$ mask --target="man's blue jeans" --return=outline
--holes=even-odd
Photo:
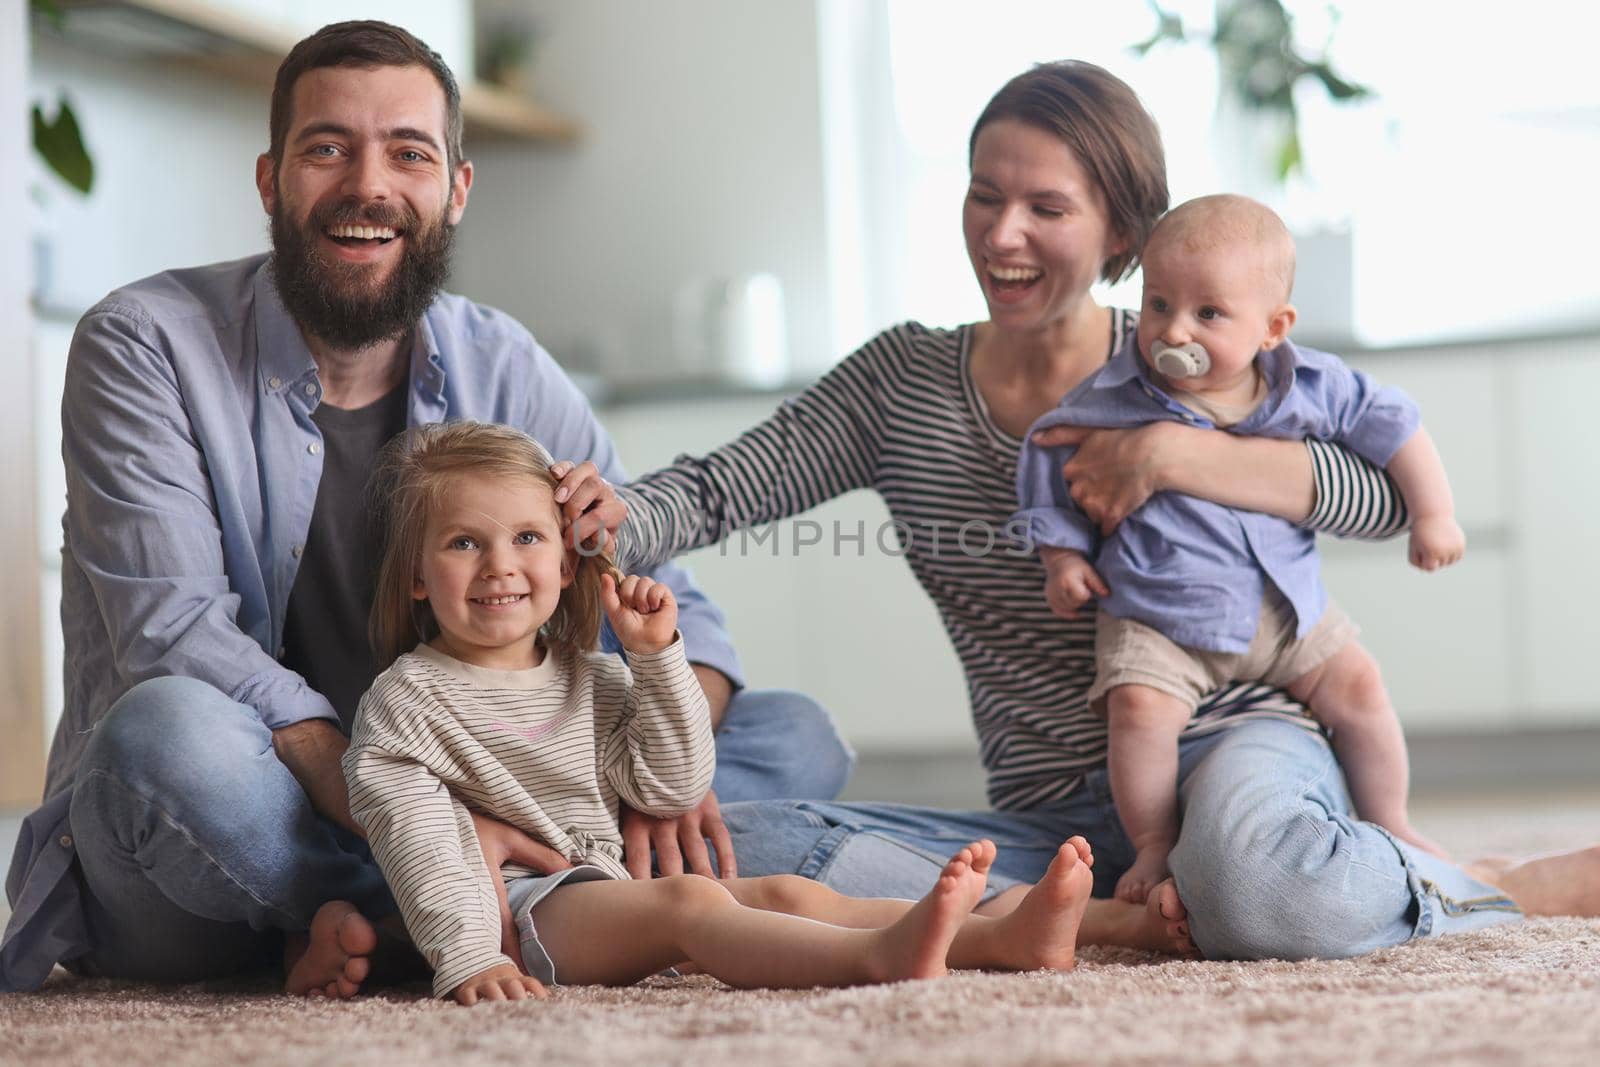
[[[254,710],[193,679],[172,677],[143,682],[121,698],[97,727],[84,755],[72,801],[70,818],[93,950],[74,964],[89,973],[152,980],[189,981],[228,974],[268,961],[281,944],[280,932],[305,930],[319,905],[330,899],[349,899],[370,916],[390,914],[396,907],[363,841],[317,815],[296,779],[275,756],[271,735]],[[822,707],[795,692],[745,690],[735,694],[718,737],[718,796],[733,801],[764,797],[831,798],[843,787],[855,759]]]
[[[1476,929],[1519,917],[1509,898],[1446,862],[1396,840],[1378,826],[1355,819],[1338,764],[1322,736],[1286,721],[1256,720],[1184,740],[1180,752],[1181,837],[1169,860],[1198,946],[1208,959],[1345,958],[1427,935]],[[761,802],[724,807],[742,876],[800,873],[848,895],[916,897],[928,892],[949,855],[972,839],[989,836],[999,847],[990,892],[1038,880],[1062,841],[1078,833],[1095,849],[1095,895],[1107,896],[1134,856],[1112,804],[1106,771],[1102,768],[1060,806],[1023,812],[953,812],[897,805]]]

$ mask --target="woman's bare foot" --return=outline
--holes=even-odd
[[[956,853],[944,867],[934,888],[896,922],[880,932],[871,951],[868,966],[871,979],[882,982],[941,977],[948,972],[946,958],[952,941],[968,916],[981,899],[996,852],[994,843],[986,839],[975,842]]]
[[[1024,894],[1013,910],[995,920],[987,933],[991,954],[989,965],[1014,970],[1070,970],[1074,965],[1079,929],[1092,889],[1092,852],[1085,838],[1075,836],[1061,846],[1042,878]]]
[[[1477,879],[1501,889],[1529,916],[1600,917],[1600,845],[1568,852],[1544,855],[1520,862],[1496,858],[1465,865],[1464,870]]]
[[[292,938],[285,954],[286,990],[290,994],[316,997],[347,998],[354,996],[370,971],[370,956],[378,944],[377,932],[352,904],[344,901],[331,901],[321,906],[314,917],[308,934]]]

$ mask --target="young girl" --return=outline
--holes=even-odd
[[[1070,968],[1077,928],[1091,886],[1089,846],[1079,837],[1064,844],[1042,883],[1007,900],[1004,917],[974,916],[996,848],[980,840],[953,855],[930,893],[920,901],[853,900],[799,877],[716,880],[690,875],[631,882],[623,865],[617,802],[660,816],[683,814],[700,800],[713,777],[714,749],[704,697],[684,657],[670,590],[641,576],[620,577],[606,561],[565,547],[548,454],[533,439],[507,427],[462,422],[414,429],[386,452],[380,476],[389,529],[372,615],[373,643],[388,667],[363,698],[344,763],[353,815],[366,832],[414,943],[434,969],[434,994],[464,1003],[544,995],[546,983],[630,983],[685,961],[740,988],[842,985],[944,975],[947,967]],[[365,973],[346,959],[371,949],[372,931],[347,903],[332,902],[320,911],[292,989],[348,996]],[[473,831],[472,810],[510,824],[563,854],[573,866],[550,875],[509,865],[502,872],[520,940],[520,960],[503,954],[498,896]],[[595,652],[602,607],[628,654],[628,663]]]

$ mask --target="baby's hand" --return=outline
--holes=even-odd
[[[541,982],[530,976],[522,974],[513,964],[498,964],[463,981],[450,994],[459,1004],[470,1006],[482,1001],[522,1000],[531,997],[540,999],[548,997],[548,992]]]
[[[1431,572],[1459,561],[1464,554],[1466,540],[1464,533],[1452,515],[1422,517],[1414,520],[1409,539],[1409,559],[1411,564],[1427,572]]]
[[[632,574],[624,578],[619,586],[610,574],[602,576],[602,602],[616,635],[628,651],[642,653],[658,652],[672,642],[676,629],[677,613],[675,601],[669,587],[645,577]]]
[[[1062,618],[1075,618],[1078,610],[1092,597],[1109,596],[1109,590],[1086,557],[1074,551],[1055,549],[1042,552],[1048,574],[1045,586],[1046,599],[1053,611]]]

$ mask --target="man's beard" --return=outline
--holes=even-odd
[[[304,226],[295,225],[280,193],[271,224],[273,277],[284,305],[304,331],[337,348],[354,350],[401,338],[416,325],[448,277],[455,229],[442,215],[426,228],[411,208],[376,201],[364,206],[351,201],[322,205],[312,211]],[[388,281],[376,284],[373,279],[382,266],[369,263],[348,263],[326,257],[316,244],[328,227],[341,223],[387,227],[398,230],[405,245]]]

